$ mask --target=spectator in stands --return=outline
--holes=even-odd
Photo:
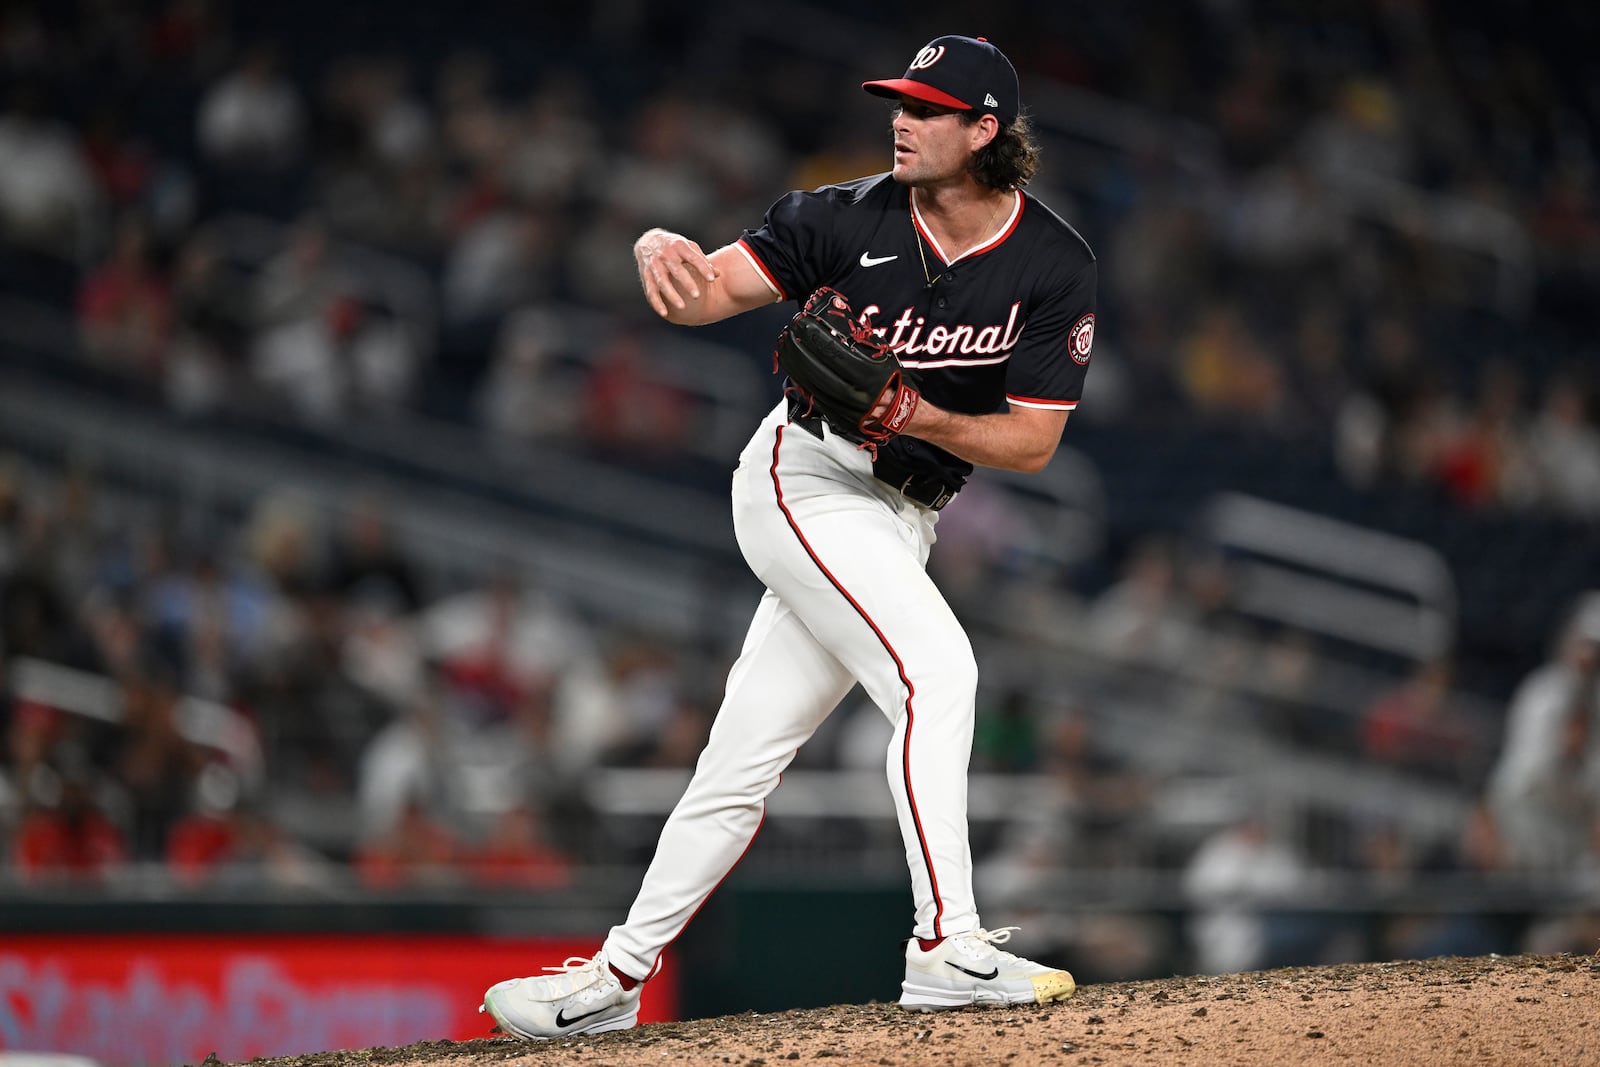
[[[1323,294],[1308,300],[1296,323],[1288,373],[1291,407],[1297,417],[1284,429],[1291,433],[1326,434],[1330,428],[1336,428],[1340,413],[1354,389],[1340,307],[1331,297]]]
[[[52,524],[35,497],[16,507],[11,515],[10,557],[0,569],[0,652],[8,656],[27,656],[60,661],[82,641],[70,602],[56,577]]]
[[[411,405],[413,389],[421,367],[422,354],[413,334],[412,326],[385,304],[357,304],[359,313],[347,343],[352,413],[360,417],[390,421],[402,418]]]
[[[380,57],[346,55],[337,60],[325,78],[322,104],[337,139],[327,154],[340,157],[340,162],[360,163],[382,171],[400,170],[424,157],[431,149],[434,136],[432,121],[426,107],[410,94],[410,67],[397,53]],[[381,186],[370,186],[371,193],[381,196]]]
[[[503,109],[494,92],[496,70],[494,57],[486,51],[464,46],[449,53],[437,67],[436,91],[447,164],[474,172],[499,161],[505,142]]]
[[[1040,760],[1041,741],[1038,715],[1029,691],[1021,686],[1008,689],[996,702],[979,707],[975,723],[972,766],[975,771],[1006,773],[1025,773],[1035,770]]]
[[[365,839],[375,840],[391,832],[399,821],[407,803],[418,802],[431,812],[447,811],[456,803],[463,773],[461,755],[473,727],[456,706],[449,682],[435,668],[428,672],[395,719],[381,728],[360,753],[355,782],[360,832]]]
[[[263,264],[250,287],[249,302],[252,322],[259,330],[316,317],[345,285],[331,253],[327,231],[316,215],[305,214],[290,228],[285,246]]]
[[[0,456],[0,583],[10,573],[19,556],[22,542],[24,521],[21,478],[21,465],[16,454],[4,451]]]
[[[1231,422],[1242,419],[1250,423],[1273,425],[1282,417],[1285,398],[1284,372],[1240,310],[1225,303],[1205,308],[1177,347],[1177,378],[1192,408],[1206,418]]]
[[[994,896],[1012,907],[1028,901],[1037,906],[1040,894],[1049,895],[1056,874],[1064,870],[1148,865],[1150,844],[1138,821],[1150,802],[1151,782],[1108,749],[1097,735],[1093,713],[1080,706],[1064,706],[1037,723],[1037,772],[1045,782],[1029,808],[1017,811],[1002,827],[995,852],[982,858],[975,873]]]
[[[1472,778],[1478,725],[1466,719],[1452,701],[1453,664],[1447,658],[1435,658],[1420,662],[1403,682],[1378,695],[1363,712],[1361,724],[1362,753],[1375,763],[1464,784]]]
[[[485,841],[470,850],[465,861],[469,877],[474,884],[488,888],[513,889],[554,889],[570,885],[572,878],[572,861],[549,842],[542,811],[522,802],[507,808],[495,817]]]
[[[1262,275],[1251,280],[1265,289],[1285,285],[1293,289],[1296,275],[1284,272],[1326,269],[1337,250],[1345,244],[1349,222],[1342,208],[1305,164],[1291,160],[1257,170],[1244,178],[1219,222],[1218,238],[1231,255]],[[1254,353],[1252,362],[1266,358],[1266,353]]]
[[[189,798],[206,763],[205,753],[181,734],[178,719],[179,694],[169,666],[147,662],[138,673],[122,679],[122,719],[120,735],[112,744],[107,763],[128,800],[130,812],[130,842],[134,859],[161,860],[166,854],[168,833],[188,809]]]
[[[422,653],[411,619],[424,601],[424,582],[413,561],[393,540],[387,502],[371,493],[358,495],[338,523],[326,583],[344,608],[343,668],[355,683],[380,695],[394,707],[404,706],[420,689],[423,673]]]
[[[68,878],[94,881],[104,877],[128,858],[129,850],[122,822],[111,815],[119,808],[117,791],[105,778],[96,758],[100,742],[95,729],[76,717],[28,700],[18,700],[11,710],[0,750],[0,793],[6,793],[11,811],[0,814],[16,818],[15,833],[8,849],[20,874],[30,880]]]
[[[255,339],[250,357],[251,379],[272,401],[283,402],[297,419],[330,427],[349,412],[353,387],[352,348],[363,318],[363,309],[354,296],[344,292],[327,300],[314,315],[290,320],[261,332]]]
[[[1566,900],[1558,900],[1558,908],[1536,918],[1526,932],[1520,950],[1531,954],[1550,955],[1569,953],[1576,955],[1592,955],[1600,941],[1600,810],[1596,810],[1591,826],[1588,847],[1579,861],[1568,883],[1570,894]]]
[[[983,479],[975,479],[963,489],[963,507],[940,513],[939,552],[930,556],[929,567],[945,597],[960,616],[998,608],[997,599],[1004,597],[1004,583],[1014,570],[1019,547],[1028,542],[1033,532],[1004,487]],[[1047,598],[1052,609],[1069,610],[1079,607],[1061,585],[1038,581],[1032,573],[1020,579],[1024,592]]]
[[[421,579],[412,563],[393,541],[390,509],[381,497],[367,492],[351,500],[338,525],[329,568],[329,583],[348,605],[365,604],[375,605],[394,615],[410,615],[421,607],[424,599]]]
[[[1140,833],[1156,788],[1147,774],[1110,748],[1104,739],[1104,725],[1090,706],[1070,705],[1062,708],[1044,724],[1043,771],[1078,799],[1081,855],[1065,857],[1072,862],[1091,862],[1109,867],[1142,866],[1149,862]]]
[[[1197,971],[1207,974],[1227,974],[1298,962],[1316,962],[1315,953],[1308,946],[1318,940],[1319,923],[1299,916],[1277,914],[1278,910],[1302,907],[1311,872],[1303,858],[1267,825],[1265,814],[1248,814],[1206,839],[1189,859],[1182,876],[1184,893],[1192,908],[1189,931]]]
[[[425,103],[411,95],[409,65],[398,55],[375,57],[364,55],[338,57],[324,83],[317,200],[330,225],[347,238],[405,254],[427,254],[437,242],[445,202],[438,185],[442,168],[434,119]]]
[[[611,736],[614,725],[609,715],[578,712],[566,704],[576,696],[575,689],[601,685],[601,661],[588,626],[559,600],[527,587],[519,577],[501,572],[478,588],[471,588],[431,604],[417,621],[423,655],[437,661],[455,691],[472,706],[468,713],[475,724],[504,722],[526,693],[548,686],[555,695],[558,737],[568,728],[585,736],[576,764],[586,764]]]
[[[0,239],[15,246],[76,261],[104,235],[97,218],[103,205],[77,132],[48,113],[40,89],[26,84],[10,89],[4,113],[0,115]]]
[[[1542,172],[1543,187],[1529,213],[1528,225],[1539,252],[1544,283],[1552,309],[1568,310],[1576,306],[1590,305],[1589,296],[1600,282],[1600,257],[1595,253],[1600,244],[1600,200],[1595,193],[1593,150],[1575,150]]]
[[[102,489],[91,460],[69,464],[41,506],[47,518],[52,574],[63,594],[71,602],[80,603],[105,576],[108,555],[116,553],[126,537],[125,519]]]
[[[296,417],[327,426],[351,414],[390,418],[406,408],[420,364],[420,351],[407,326],[384,305],[365,302],[353,288],[333,289],[315,312],[283,320],[260,331],[254,338],[250,359],[251,377],[273,399],[286,401]]]
[[[1528,442],[1521,399],[1522,385],[1521,375],[1509,364],[1499,359],[1488,361],[1482,374],[1476,404],[1468,417],[1453,429],[1437,458],[1434,475],[1452,499],[1467,509],[1501,509],[1527,510],[1535,504],[1540,489]]]
[[[586,439],[609,456],[627,458],[636,463],[665,466],[684,454],[690,433],[695,432],[691,397],[653,368],[644,333],[631,329],[616,333],[603,344],[591,366],[581,403],[583,433]]]
[[[9,827],[29,805],[29,797],[36,792],[36,776],[58,783],[59,775],[49,766],[48,759],[53,738],[55,713],[43,705],[17,698],[11,693],[5,671],[6,661],[0,658],[0,707],[4,713],[0,738],[0,793],[3,797],[0,824]],[[53,784],[49,789],[39,790],[42,795],[48,795],[59,787]]]
[[[447,250],[440,293],[448,326],[469,341],[492,337],[505,316],[517,308],[549,297],[553,287],[550,273],[556,268],[555,222],[546,212],[527,205],[499,203],[459,229]]]
[[[188,811],[174,823],[165,841],[164,861],[176,881],[186,887],[198,886],[211,878],[219,867],[231,861],[235,853],[239,834],[236,817],[240,800],[238,778],[220,763],[209,761],[196,777]]]
[[[393,715],[393,708],[382,696],[351,675],[346,659],[347,612],[337,597],[323,591],[311,591],[291,597],[303,628],[272,664],[254,700],[271,764],[277,768],[280,782],[306,792],[313,798],[333,799],[349,795],[355,784],[355,769],[361,754]]]
[[[216,236],[203,231],[191,235],[179,246],[173,270],[172,289],[174,336],[166,358],[168,404],[181,415],[205,415],[217,411],[237,395],[251,313],[243,284],[224,269],[218,253]]]
[[[298,161],[305,142],[307,122],[303,100],[298,89],[281,73],[278,52],[270,46],[256,45],[243,57],[242,62],[207,91],[199,106],[198,139],[202,151],[210,161],[229,169],[268,171],[283,171]]]
[[[649,750],[644,765],[660,768],[694,768],[708,738],[714,716],[705,703],[684,694],[680,694],[660,732],[659,736]]]
[[[1509,867],[1508,841],[1489,807],[1480,804],[1467,813],[1454,839],[1419,847],[1390,836],[1387,849],[1370,847],[1365,850],[1366,869],[1387,883],[1380,883],[1379,906],[1396,909],[1381,920],[1376,947],[1382,958],[1419,959],[1448,955],[1471,956],[1510,951],[1514,946],[1515,912],[1456,907],[1434,912],[1422,894],[1452,895],[1461,903],[1505,885]]]
[[[1542,403],[1528,435],[1528,447],[1542,502],[1556,514],[1591,520],[1600,519],[1600,430],[1589,417],[1588,398],[1575,371],[1565,370],[1553,374],[1546,382]]]
[[[709,718],[702,709],[686,697],[673,650],[662,641],[641,635],[619,637],[608,658],[607,692],[616,717],[616,730],[600,756],[603,763],[621,766],[692,766],[699,753],[686,747],[703,738],[709,727]]]
[[[98,882],[113,872],[130,857],[122,831],[98,803],[88,768],[71,768],[35,780],[26,810],[17,827],[12,850],[12,863],[22,879],[31,882],[66,880],[78,882]]]
[[[1367,322],[1355,339],[1356,350],[1364,356],[1355,388],[1340,408],[1337,426],[1337,458],[1343,476],[1360,488],[1397,484],[1414,487],[1425,484],[1435,467],[1446,438],[1455,425],[1456,414],[1448,396],[1424,362],[1414,323],[1396,314],[1384,314]]]
[[[1593,822],[1600,811],[1600,592],[1591,591],[1578,598],[1558,635],[1553,655],[1518,686],[1506,715],[1503,744],[1488,783],[1488,801],[1504,829],[1513,864],[1524,869],[1551,871],[1570,869],[1583,856]]]
[[[392,827],[360,844],[353,861],[360,883],[368,889],[388,890],[456,884],[461,878],[456,864],[463,859],[464,851],[456,834],[430,810],[421,798],[408,798]]]
[[[165,860],[172,877],[182,887],[194,889],[308,889],[332,887],[336,880],[331,861],[294,839],[268,815],[259,798],[242,795],[237,777],[221,763],[210,762],[197,780],[190,811],[174,827],[169,836]]]
[[[1264,635],[1259,653],[1250,669],[1262,699],[1261,724],[1270,731],[1280,732],[1300,745],[1330,753],[1352,753],[1355,747],[1346,714],[1334,714],[1318,699],[1329,687],[1322,670],[1331,664],[1319,653],[1311,634],[1292,626],[1284,626]]]
[[[622,312],[637,296],[637,270],[630,253],[632,237],[639,231],[639,216],[633,208],[617,204],[601,205],[591,218],[578,220],[576,233],[565,250],[566,283],[568,291],[584,305],[616,313]]]
[[[574,383],[562,380],[554,364],[564,343],[564,328],[554,314],[531,307],[508,315],[496,338],[489,368],[476,394],[478,419],[495,444],[502,446],[509,457],[526,459],[529,444],[570,435],[576,424]]]
[[[150,641],[180,667],[184,692],[222,702],[233,701],[266,657],[271,619],[271,592],[254,575],[220,559],[224,549],[207,541],[198,547],[171,543],[166,536],[151,537],[145,572],[141,577],[138,609]]]
[[[78,298],[78,322],[85,353],[111,369],[153,378],[161,373],[171,332],[172,307],[168,281],[153,263],[144,221],[130,214],[119,221],[110,257],[86,279]]]
[[[569,69],[552,74],[532,93],[522,109],[507,160],[507,186],[514,194],[531,202],[552,205],[567,205],[584,195],[586,178],[604,168],[604,129],[597,115],[598,107],[582,77]]]
[[[1194,652],[1203,638],[1197,606],[1188,596],[1180,566],[1178,547],[1166,538],[1152,537],[1135,546],[1118,580],[1096,597],[1089,607],[1085,625],[1088,638],[1098,648],[1121,659],[1176,664]]]
[[[149,148],[140,136],[129,129],[128,120],[122,101],[108,100],[97,105],[84,125],[83,154],[101,192],[114,210],[124,211],[141,206],[154,172],[154,162]]]
[[[1335,194],[1353,198],[1371,194],[1375,183],[1402,181],[1411,177],[1413,166],[1413,143],[1393,87],[1380,76],[1348,76],[1333,95],[1331,106],[1311,120],[1298,148],[1320,185]]]
[[[612,210],[626,213],[635,218],[658,219],[664,228],[686,233],[703,232],[719,192],[706,156],[700,149],[702,130],[717,128],[707,124],[698,104],[678,94],[653,94],[629,120],[628,144],[620,158],[614,161],[606,176],[604,195]]]

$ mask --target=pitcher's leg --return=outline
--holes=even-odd
[[[872,635],[836,655],[853,669],[865,689],[895,727],[886,756],[887,779],[894,801],[912,883],[916,937],[935,938],[978,929],[979,921],[974,897],[967,807],[977,670],[969,639],[923,571],[914,567],[897,575],[902,583],[893,596],[877,597],[870,590],[855,599]],[[848,562],[835,571],[842,583],[852,581],[854,566]]]
[[[975,929],[979,926],[971,884],[971,858],[967,835],[967,775],[970,758],[977,673],[969,639],[923,567],[923,538],[914,507],[892,505],[873,493],[819,493],[807,479],[807,456],[815,447],[799,429],[779,427],[774,433],[764,489],[783,523],[745,551],[755,572],[800,617],[819,642],[845,666],[896,726],[888,769],[912,879],[919,936],[933,938]],[[742,509],[756,512],[758,495],[751,486]]]
[[[665,824],[653,859],[625,923],[613,928],[605,944],[606,958],[621,972],[642,980],[649,975],[664,948],[673,941],[746,851],[760,827],[767,797],[798,749],[850,689],[855,680],[777,597],[767,591],[752,622],[741,655],[730,672],[726,694],[688,788]]]
[[[916,910],[914,935],[929,939],[977,929],[979,923],[973,889],[968,817],[968,775],[973,734],[972,700],[977,681],[970,652],[941,663],[937,672],[919,672],[922,687],[889,715],[895,727],[886,757],[887,779],[894,799],[911,875]]]

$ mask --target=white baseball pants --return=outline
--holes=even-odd
[[[787,422],[787,405],[781,402],[765,419],[741,455],[732,485],[736,539],[750,568],[767,585],[728,681],[726,693],[691,781],[662,831],[657,850],[625,923],[612,929],[604,947],[609,961],[626,975],[647,978],[660,957],[750,846],[763,820],[766,798],[798,750],[857,681],[894,725],[886,766],[910,871],[915,904],[915,936],[933,938],[977,930],[967,821],[967,776],[972,739],[977,670],[969,639],[925,570],[937,516],[874,478],[868,453],[829,433],[824,441]]]

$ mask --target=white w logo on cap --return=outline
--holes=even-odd
[[[932,66],[945,54],[945,46],[927,46],[920,50],[910,65],[911,70],[925,69]]]

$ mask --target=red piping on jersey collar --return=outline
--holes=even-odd
[[[943,252],[922,222],[919,211],[915,203],[915,193],[913,188],[908,194],[910,209],[914,226],[939,261],[947,266],[991,251],[1005,241],[1019,225],[1025,199],[1020,191],[1013,193],[1016,201],[1013,210],[1006,223],[995,237],[980,245],[969,249],[952,260],[946,260]]]

